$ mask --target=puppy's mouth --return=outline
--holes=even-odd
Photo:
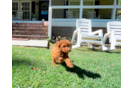
[[[65,51],[67,52],[62,52],[65,53],[69,53],[71,51]]]
[[[68,52],[68,53],[72,51],[71,50],[69,51]]]
[[[63,53],[68,53],[72,50],[63,50],[65,49],[61,50]]]
[[[71,50],[68,50],[67,53],[71,52]]]
[[[68,52],[63,52],[66,53],[70,53]]]

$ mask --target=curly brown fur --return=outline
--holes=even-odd
[[[66,65],[70,68],[73,68],[74,67],[70,59],[69,58],[68,54],[71,50],[71,45],[72,45],[70,41],[65,39],[65,40],[58,41],[56,42],[54,47],[51,51],[52,63],[54,66],[57,66],[56,61],[58,61],[58,63],[63,63],[65,60]]]

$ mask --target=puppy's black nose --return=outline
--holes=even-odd
[[[71,51],[71,49],[70,49],[67,51]]]

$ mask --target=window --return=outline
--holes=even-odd
[[[52,0],[52,3],[50,4],[55,5],[80,5],[80,0]],[[57,2],[58,2],[58,3],[57,4]]]
[[[30,19],[30,2],[22,2],[22,7],[23,15],[23,19]]]
[[[18,2],[12,2],[12,15],[16,16],[16,14],[18,10]]]
[[[116,12],[116,18],[114,19],[121,20],[121,9],[117,9]]]
[[[82,18],[93,19],[111,19],[111,17],[112,9],[83,9],[83,13]]]
[[[53,9],[52,16],[52,18],[65,18],[70,19],[75,18],[79,18],[79,9]]]
[[[113,5],[113,1],[115,0],[83,0],[83,5]]]

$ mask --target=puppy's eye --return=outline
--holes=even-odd
[[[62,46],[65,47],[67,46]]]

